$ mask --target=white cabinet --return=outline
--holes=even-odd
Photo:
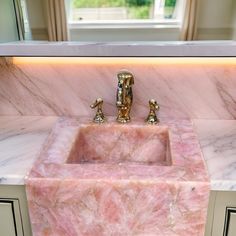
[[[224,231],[224,236],[235,236],[236,234],[236,207],[227,207],[226,210],[225,220]]]
[[[0,231],[2,235],[11,236],[23,236],[22,225],[21,217],[20,213],[19,202],[17,199],[0,199]]]
[[[12,186],[0,185],[0,236],[32,236],[32,234],[29,217],[25,190],[25,186]],[[210,197],[206,229],[205,236],[236,236],[236,191],[224,191],[211,191]]]
[[[0,185],[0,235],[3,236],[32,236],[31,230],[28,213],[26,197],[25,191],[25,187],[23,186],[18,186],[10,185],[8,186],[4,185]]]
[[[236,192],[234,191],[212,191],[211,194],[209,203],[208,216],[205,236],[236,236]]]

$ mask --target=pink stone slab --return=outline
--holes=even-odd
[[[68,236],[85,235],[142,235],[193,235],[200,236],[204,234],[209,193],[209,179],[196,136],[193,131],[192,124],[189,120],[164,120],[160,126],[145,125],[141,120],[135,120],[128,124],[116,124],[113,118],[109,118],[109,122],[101,125],[91,123],[87,118],[70,119],[62,117],[52,131],[31,171],[26,179],[26,189],[32,226],[34,235],[38,236],[49,235]]]
[[[236,57],[232,58],[228,65],[225,58],[201,58],[197,59],[191,58],[108,58],[61,58],[61,63],[57,63],[58,58],[24,58],[29,62],[21,63],[10,63],[4,58],[0,58],[0,115],[39,115],[48,116],[52,115],[57,116],[87,116],[91,117],[93,113],[89,106],[96,98],[101,97],[104,101],[104,113],[113,117],[116,113],[116,108],[114,105],[116,101],[115,95],[117,87],[117,73],[124,68],[132,72],[135,78],[135,82],[133,86],[133,91],[134,99],[131,112],[132,116],[142,117],[147,116],[149,111],[148,106],[148,100],[152,98],[157,100],[161,108],[159,114],[160,118],[165,117],[170,117],[178,119],[236,119],[236,111],[235,107],[236,95],[235,91],[236,85]],[[217,63],[208,63],[213,59]]]
[[[69,157],[66,163],[89,164],[97,164],[101,163],[108,164],[120,164],[118,165],[129,164],[158,165],[170,165],[169,148],[169,140],[168,127],[131,125],[122,125],[115,123],[106,123],[101,125],[91,124],[87,123],[79,126],[78,134]]]

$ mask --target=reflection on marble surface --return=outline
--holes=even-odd
[[[55,63],[53,60],[47,59],[46,63],[20,63],[16,65],[9,64],[5,62],[0,63],[1,68],[0,87],[0,115],[65,115],[92,116],[92,112],[89,107],[90,103],[98,97],[102,97],[104,101],[104,114],[113,116],[116,114],[115,97],[117,82],[116,73],[123,68],[130,70],[135,75],[135,83],[133,88],[134,98],[134,102],[131,115],[139,117],[146,117],[148,113],[148,101],[151,97],[157,100],[161,108],[159,114],[160,118],[164,117],[206,119],[236,119],[236,95],[235,91],[236,83],[236,63],[212,63],[208,64],[206,59],[197,63],[183,64],[178,64],[178,59],[175,64],[172,58],[172,63],[161,63],[160,59],[156,62],[152,58],[150,63],[145,63],[145,59],[116,59],[113,64],[111,58],[105,59],[99,63],[99,59],[94,59],[93,63],[87,59],[79,59],[80,62],[73,62],[73,60],[64,58],[71,61],[65,65],[61,63]]]
[[[6,117],[0,117],[0,184],[24,184],[24,178],[25,176],[31,168],[37,156],[42,144],[44,141],[57,118],[55,117],[32,117],[8,116]]]
[[[45,143],[39,156],[26,180],[27,196],[33,232],[35,236],[52,235],[62,236],[67,235],[73,236],[82,235],[151,235],[176,236],[183,235],[203,236],[204,232],[209,193],[209,180],[196,136],[193,131],[191,122],[187,120],[165,120],[160,128],[168,126],[172,160],[171,165],[165,166],[142,164],[133,162],[128,164],[106,163],[86,163],[68,164],[67,160],[70,156],[81,128],[88,125],[88,119],[68,119],[62,118],[56,125]],[[137,127],[146,127],[143,121],[133,120],[129,125]],[[91,124],[91,119],[89,123],[94,129],[102,127],[97,124]],[[113,123],[106,124],[113,129]],[[118,124],[120,128],[128,125]],[[130,133],[135,132],[132,128]]]
[[[205,160],[206,160],[210,176],[211,182],[211,190],[236,190],[236,120],[208,120],[194,120],[195,129],[198,134],[199,139]]]

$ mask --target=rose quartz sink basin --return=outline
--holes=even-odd
[[[208,176],[197,138],[193,130],[191,120],[162,120],[161,126],[147,125],[141,120],[133,120],[128,124],[117,124],[112,117],[107,123],[101,125],[92,123],[90,119],[82,118],[75,119],[61,118],[51,132],[43,147],[39,156],[26,180],[26,189],[33,234],[37,236],[52,235],[62,236],[66,235],[71,236],[101,236],[113,235],[120,236],[134,236],[138,235],[145,236],[170,236],[189,235],[203,236],[205,225],[209,194],[209,181]]]
[[[171,165],[171,160],[169,146],[169,135],[167,127],[151,126],[123,125],[112,123],[113,124],[106,123],[101,125],[97,124],[85,124],[80,127],[70,154],[66,163],[81,164],[114,164],[125,165],[132,164],[155,165]]]

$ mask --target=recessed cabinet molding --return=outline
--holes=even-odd
[[[236,192],[234,191],[211,191],[211,193],[209,203],[207,222],[205,236],[235,236],[236,234]]]
[[[227,207],[226,210],[225,219],[224,232],[224,236],[235,236],[236,234],[236,206],[234,207]]]
[[[28,210],[26,197],[25,192],[25,187],[22,185],[0,185],[0,236],[32,236],[31,228],[28,214]]]
[[[18,236],[23,236],[22,224],[21,219],[19,204],[19,201],[16,199],[1,199],[0,197],[0,231],[2,235],[13,236],[17,235]]]

